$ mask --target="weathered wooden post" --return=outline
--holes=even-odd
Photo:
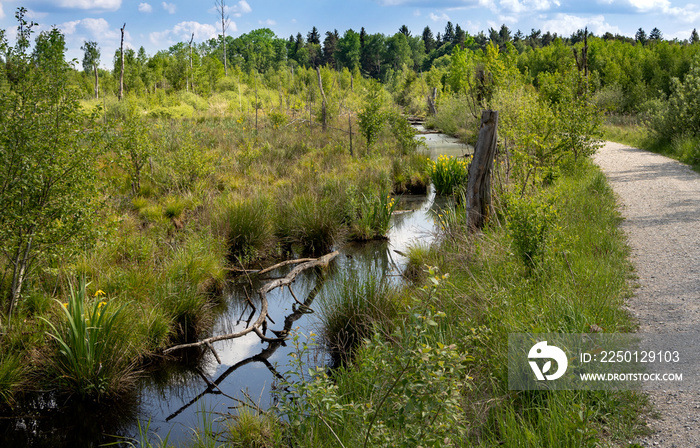
[[[436,102],[437,92],[437,88],[433,88],[432,91],[432,96],[426,96],[428,105],[431,115],[437,115],[437,111],[435,103]]]
[[[485,219],[490,214],[491,204],[491,184],[490,179],[497,146],[498,112],[493,110],[483,110],[479,134],[472,161],[469,170],[466,204],[467,216],[467,225],[471,232],[483,227]]]

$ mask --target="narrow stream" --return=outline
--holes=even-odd
[[[150,422],[150,430],[162,438],[169,436],[169,440],[177,445],[191,438],[193,428],[202,420],[203,410],[212,413],[226,413],[236,404],[230,397],[245,401],[245,392],[261,407],[266,408],[273,404],[271,390],[276,375],[284,375],[288,370],[289,355],[294,349],[292,343],[284,344],[262,342],[256,334],[251,333],[242,338],[219,342],[214,345],[221,360],[221,365],[208,350],[198,362],[198,368],[215,386],[208,384],[194,368],[184,369],[173,365],[173,370],[152,376],[142,381],[140,420]],[[350,275],[371,276],[378,279],[387,276],[389,281],[400,282],[406,260],[398,252],[404,253],[411,244],[430,244],[434,235],[434,224],[429,210],[434,204],[435,195],[432,191],[429,195],[402,197],[387,240],[348,244],[340,249],[340,254],[332,261],[323,278],[319,278],[316,271],[308,270],[297,277],[292,287],[297,298],[314,310]],[[320,327],[316,313],[303,312],[287,289],[276,289],[268,295],[269,315],[274,323],[268,325],[267,336],[274,337],[271,331],[290,330],[298,332],[303,340],[311,333],[320,333]],[[254,293],[264,282],[252,280],[252,288],[245,276],[241,276],[232,291],[212,334],[224,334],[242,330],[258,316],[246,300],[246,289],[256,308],[260,308]],[[330,364],[330,357],[319,349],[307,362],[309,366]],[[270,273],[276,277],[285,275],[292,267],[288,267]],[[166,382],[158,376],[168,377]]]
[[[135,394],[116,412],[98,407],[87,409],[79,406],[68,409],[44,396],[27,408],[35,410],[22,417],[0,417],[0,446],[91,446],[133,438],[139,440],[139,434],[147,432],[151,438],[167,439],[171,445],[182,446],[191,440],[193,428],[201,426],[205,415],[209,414],[211,420],[231,411],[237,400],[246,400],[246,395],[263,408],[271,406],[273,398],[271,391],[276,376],[287,373],[289,356],[293,349],[292,344],[262,342],[253,332],[244,337],[214,344],[221,361],[220,365],[211,352],[192,352],[189,360],[167,363],[145,376]],[[428,195],[401,196],[387,240],[348,244],[341,248],[339,256],[332,261],[322,278],[313,269],[299,275],[292,287],[297,298],[314,310],[349,275],[384,278],[399,284],[407,260],[401,255],[413,244],[431,244],[435,234],[431,209],[438,207],[432,185]],[[245,276],[240,276],[217,313],[218,319],[212,331],[214,335],[230,333],[244,328],[257,318],[259,307],[256,291],[264,280],[250,282]],[[268,295],[270,323],[266,335],[274,338],[272,331],[291,330],[306,336],[320,331],[318,317],[314,312],[304,312],[287,290],[276,289]],[[462,156],[469,148],[450,137],[439,134],[423,135],[427,146],[426,155],[434,159],[441,154]],[[327,365],[330,360],[328,354],[318,349],[308,360],[308,364]],[[278,277],[288,273],[289,266],[268,274]],[[256,310],[250,306],[246,296],[250,297]],[[46,415],[46,408],[54,408],[50,415]]]

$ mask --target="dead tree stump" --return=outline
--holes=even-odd
[[[491,174],[496,153],[497,141],[498,111],[483,110],[479,134],[469,171],[466,200],[467,225],[471,232],[483,228],[485,221],[491,210]]]

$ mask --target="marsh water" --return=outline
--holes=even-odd
[[[120,441],[137,445],[146,433],[151,440],[165,439],[176,446],[186,445],[192,438],[193,428],[202,426],[205,418],[214,425],[221,415],[229,413],[241,401],[251,400],[258,406],[266,408],[273,404],[275,379],[288,372],[293,343],[262,342],[256,334],[250,333],[246,337],[214,343],[220,364],[210,350],[188,352],[176,361],[161,363],[147,371],[135,392],[117,407],[61,403],[49,395],[41,394],[22,405],[21,415],[0,416],[0,446],[91,446]],[[275,337],[274,333],[284,329],[298,335],[302,341],[321,331],[317,310],[323,307],[324,300],[336,291],[344,279],[351,275],[386,280],[399,284],[406,261],[403,255],[412,244],[431,244],[435,236],[432,210],[441,207],[431,187],[427,195],[401,197],[386,240],[345,244],[324,273],[311,269],[298,276],[292,286],[296,298],[306,306],[300,306],[287,289],[277,289],[268,294],[270,324],[266,328],[267,337]],[[231,333],[243,329],[256,319],[260,308],[255,291],[267,280],[243,275],[237,277],[229,286],[226,298],[217,310],[217,319],[212,330],[214,335]],[[440,134],[425,134],[426,155],[434,159],[441,154],[463,156],[469,148],[450,137]],[[308,366],[330,364],[330,356],[321,348],[308,352],[304,358]],[[270,277],[284,276],[292,266],[271,272]]]

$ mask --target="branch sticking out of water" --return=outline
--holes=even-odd
[[[174,346],[164,350],[163,354],[167,354],[180,349],[199,347],[205,345],[210,347],[213,342],[238,338],[246,335],[251,332],[255,332],[259,334],[259,329],[267,319],[268,307],[267,294],[274,289],[290,285],[300,273],[308,269],[316,267],[324,267],[339,254],[338,250],[321,257],[307,261],[297,266],[293,269],[284,277],[269,282],[259,289],[258,293],[261,299],[261,309],[259,317],[253,324],[238,332],[212,337],[194,343],[182,344]]]

